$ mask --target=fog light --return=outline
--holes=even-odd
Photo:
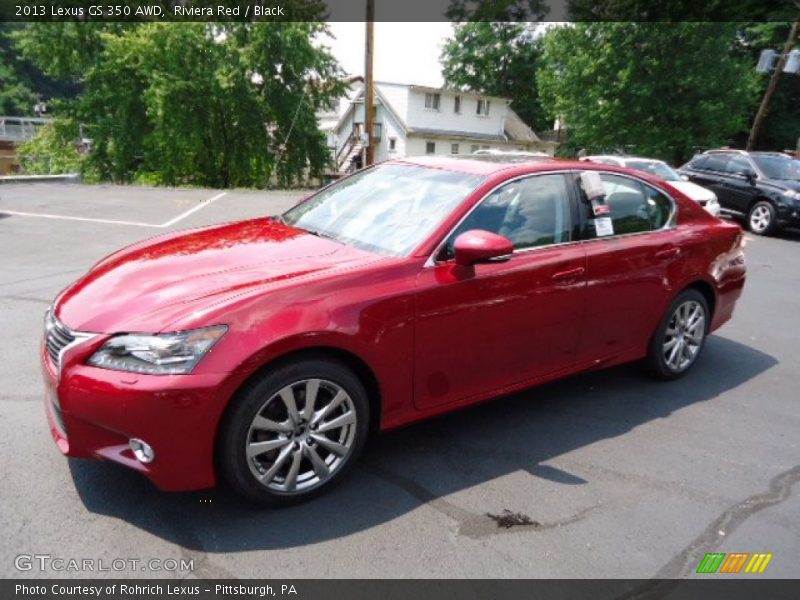
[[[129,441],[129,445],[135,456],[141,463],[147,464],[152,462],[155,456],[154,451],[151,446],[142,440],[137,438],[131,438]]]

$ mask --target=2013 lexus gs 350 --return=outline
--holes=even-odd
[[[164,491],[210,488],[222,476],[242,495],[264,504],[288,504],[329,489],[353,465],[370,431],[395,427],[581,371],[642,359],[655,375],[666,380],[683,375],[697,361],[707,335],[729,320],[744,284],[743,236],[738,225],[718,220],[668,184],[640,172],[599,164],[555,161],[509,164],[431,157],[386,162],[353,175],[317,192],[279,217],[248,220],[158,236],[110,255],[61,293],[46,316],[46,331],[41,353],[49,425],[59,449],[68,456],[113,460],[143,473]]]

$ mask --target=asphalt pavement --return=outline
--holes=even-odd
[[[20,570],[19,556],[42,555],[63,559],[123,559],[125,568],[93,574],[103,576],[318,578],[477,577],[636,578],[692,576],[706,552],[766,552],[774,555],[763,577],[797,577],[800,548],[800,400],[798,374],[800,363],[800,234],[790,232],[774,238],[747,238],[748,282],[732,321],[708,339],[703,355],[687,377],[670,383],[652,381],[631,365],[574,377],[373,438],[353,474],[332,492],[306,504],[283,510],[256,510],[222,489],[191,493],[162,493],[139,475],[114,464],[64,459],[53,445],[45,421],[38,358],[43,313],[59,291],[105,255],[125,245],[169,230],[277,213],[303,196],[294,192],[233,192],[58,184],[0,185],[0,448],[3,480],[0,489],[0,577],[76,577],[94,575],[55,568]],[[151,560],[192,560],[193,570],[159,570]]]

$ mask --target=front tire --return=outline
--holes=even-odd
[[[671,380],[683,376],[694,364],[702,351],[710,322],[710,314],[706,298],[696,289],[687,289],[678,295],[667,310],[651,342],[646,360],[647,367],[651,374],[660,379]]]
[[[755,203],[751,208],[747,216],[747,225],[749,230],[756,235],[769,235],[776,229],[776,211],[773,205],[769,202],[761,200]]]
[[[369,403],[365,389],[358,377],[345,365],[337,361],[320,358],[301,360],[283,365],[267,372],[249,383],[237,394],[222,423],[218,447],[218,463],[223,476],[235,491],[249,500],[265,506],[284,506],[306,501],[328,490],[343,477],[352,466],[366,441],[369,421]]]

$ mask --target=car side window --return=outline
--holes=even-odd
[[[517,250],[542,246],[570,241],[572,224],[567,179],[561,174],[546,174],[513,181],[498,188],[488,195],[455,229],[448,238],[439,256],[439,260],[447,260],[454,257],[453,246],[456,238],[466,231],[478,229],[501,235],[509,239]]]
[[[719,172],[725,172],[729,158],[728,156],[717,154],[708,155],[708,159],[703,168],[709,170]]]
[[[744,171],[748,171],[752,170],[752,169],[748,160],[742,156],[731,156],[726,165],[726,172],[730,174],[739,174]]]
[[[609,208],[613,231],[613,235],[620,235],[658,230],[665,226],[670,218],[672,203],[668,197],[657,189],[633,179],[613,174],[601,173],[600,175],[605,191],[605,203]],[[589,202],[585,202],[588,226],[587,238],[598,238],[594,216]]]
[[[706,168],[706,164],[708,160],[708,155],[700,155],[693,158],[690,162],[688,166],[695,169],[701,169],[701,170]]]

